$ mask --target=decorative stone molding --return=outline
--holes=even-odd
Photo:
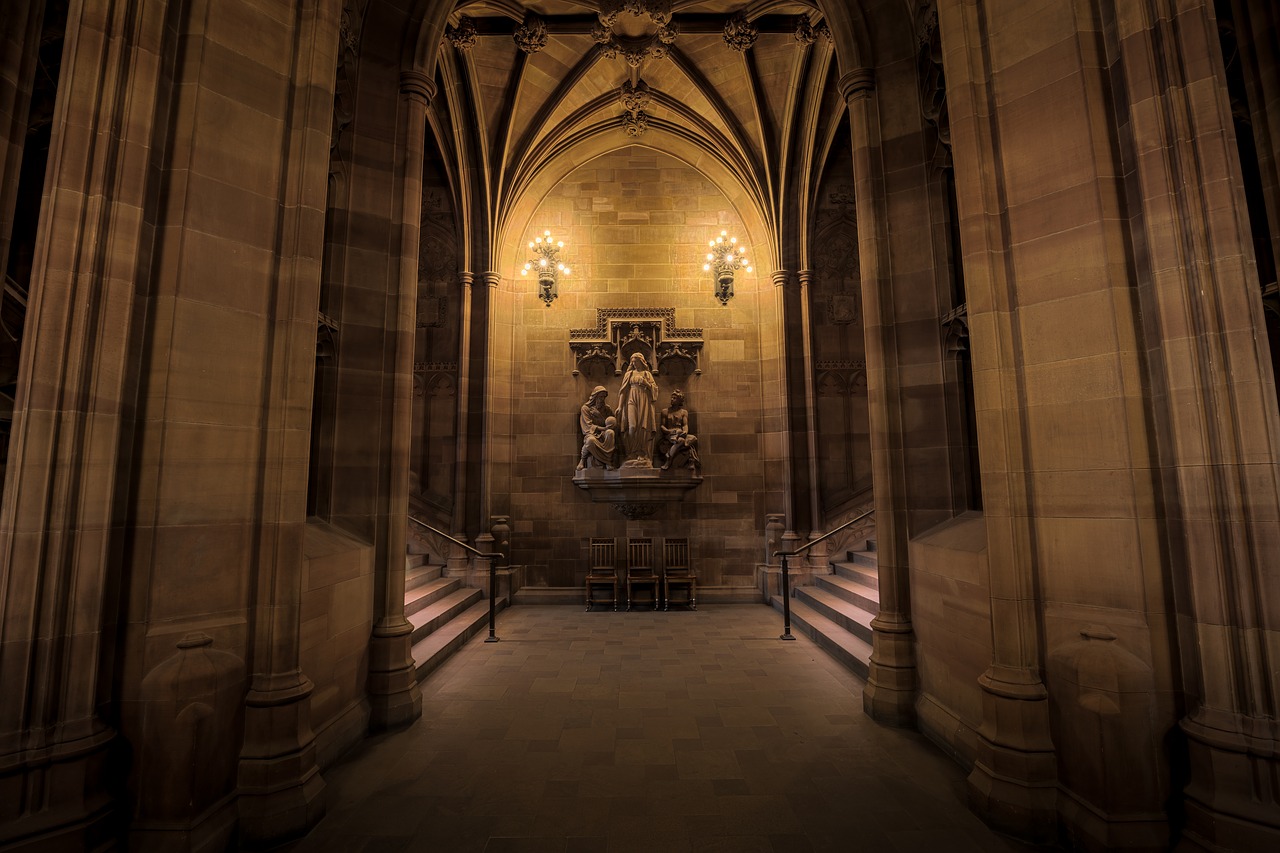
[[[945,334],[945,345],[947,353],[957,353],[969,350],[969,331],[967,311],[967,303],[963,303],[941,317],[941,325]]]
[[[723,39],[727,46],[734,50],[744,52],[752,47],[758,38],[758,29],[741,13],[737,13],[726,21],[723,32]]]
[[[522,25],[516,28],[513,34],[513,39],[517,47],[522,51],[528,54],[533,54],[539,52],[545,48],[548,42],[548,34],[545,22],[539,16],[531,12],[526,14]]]
[[[400,75],[400,92],[413,98],[421,99],[424,104],[429,105],[435,96],[437,89],[436,85],[431,76],[423,72],[411,69],[402,71]]]
[[[447,373],[452,374],[457,372],[458,368],[458,362],[440,362],[416,361],[414,364],[414,374],[437,373]]]
[[[808,15],[797,15],[794,33],[795,40],[802,46],[811,46],[821,37],[831,42],[832,37],[830,29],[824,20],[815,25],[810,22]]]
[[[865,68],[852,71],[842,76],[838,82],[838,88],[844,98],[847,102],[859,96],[869,94],[875,89],[875,75],[873,70],[869,68]]]
[[[597,16],[598,22],[591,30],[592,37],[606,57],[611,59],[621,55],[630,67],[638,67],[646,58],[663,59],[669,55],[669,45],[675,42],[678,35],[678,28],[670,22],[670,0],[605,0]],[[642,17],[646,16],[657,27],[653,33],[634,37],[620,36],[612,29],[623,11]]]
[[[624,81],[620,91],[619,98],[624,110],[623,123],[625,133],[631,137],[637,137],[643,134],[648,126],[648,116],[645,111],[652,99],[649,86],[643,79],[639,79],[633,84],[630,80]]]
[[[460,51],[468,51],[475,46],[477,39],[477,32],[474,22],[468,16],[462,15],[457,26],[447,25],[444,34],[444,39],[456,49]]]
[[[626,360],[635,352],[643,354],[655,374],[660,374],[665,364],[674,360],[686,362],[696,376],[701,374],[700,357],[704,342],[701,329],[685,329],[675,328],[675,308],[597,309],[597,326],[593,329],[570,329],[570,346],[575,358],[574,376],[578,376],[590,361],[606,361],[612,364],[614,375],[621,375]]]

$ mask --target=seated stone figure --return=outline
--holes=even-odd
[[[683,465],[696,473],[700,473],[701,463],[697,448],[697,437],[689,432],[689,414],[684,405],[684,395],[679,389],[672,392],[670,406],[662,411],[660,422],[662,438],[659,444],[659,455],[663,457],[661,469],[668,470],[675,461],[683,457]]]
[[[585,434],[579,462],[577,467],[580,471],[594,466],[610,469],[614,467],[616,444],[616,420],[612,415],[605,419],[604,426],[595,428]]]

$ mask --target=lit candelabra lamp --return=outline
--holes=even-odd
[[[735,272],[742,267],[748,272],[752,271],[744,247],[738,245],[737,237],[731,237],[723,230],[721,235],[709,241],[710,250],[707,255],[707,262],[704,266],[704,271],[714,271],[716,297],[724,306],[734,296],[733,285]]]
[[[532,270],[538,281],[538,295],[549,307],[558,295],[557,281],[560,275],[568,276],[572,270],[560,258],[560,251],[564,246],[564,241],[552,241],[551,232],[547,230],[533,241],[529,242],[528,247],[535,256],[526,262],[521,272],[522,276],[528,276]]]

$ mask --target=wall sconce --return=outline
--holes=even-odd
[[[726,231],[722,231],[720,236],[709,242],[710,251],[707,255],[708,263],[704,264],[704,271],[713,271],[716,283],[715,295],[724,306],[734,295],[733,286],[735,271],[745,266],[748,273],[752,270],[743,247],[739,246],[736,237],[729,237]]]
[[[538,295],[549,307],[558,295],[557,282],[560,274],[569,275],[571,271],[560,258],[560,251],[564,246],[564,242],[551,240],[551,232],[547,230],[533,241],[529,242],[528,247],[536,256],[524,264],[521,274],[525,276],[534,271],[538,281]]]

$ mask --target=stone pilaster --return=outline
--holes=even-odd
[[[375,618],[370,650],[369,689],[372,727],[378,729],[404,725],[421,715],[421,701],[411,649],[412,627],[404,613],[405,579],[405,546],[407,535],[409,454],[412,437],[412,388],[423,169],[428,107],[436,89],[431,77],[416,70],[401,73],[400,164],[397,172],[399,196],[397,203],[400,254],[395,328],[390,329],[394,363],[390,442],[386,450],[389,475],[386,495],[385,539],[378,553]]]
[[[911,725],[915,718],[916,671],[910,615],[907,492],[902,463],[904,441],[900,379],[894,333],[895,317],[893,283],[888,259],[887,210],[874,75],[869,69],[861,69],[842,76],[839,86],[848,106],[853,151],[861,281],[866,334],[866,354],[872,471],[875,484],[876,530],[879,570],[880,611],[873,623],[873,648],[863,708],[872,718],[898,725]]]
[[[167,2],[135,2],[73,5],[62,67],[60,111],[79,119],[62,125],[51,139],[39,235],[36,243],[0,525],[0,787],[0,846],[9,849],[96,849],[107,840],[118,783],[109,776],[108,757],[117,733],[100,713],[110,705],[117,658],[114,642],[125,512],[121,499],[130,464],[119,455],[129,444],[137,407],[137,309],[152,260],[145,222],[152,166],[147,147],[157,137]],[[27,123],[21,88],[34,60],[29,55],[1,50],[0,93],[6,134]],[[0,34],[9,43],[39,31],[43,3],[10,5],[1,19],[21,31]],[[5,187],[16,174],[22,147],[8,135],[0,161]]]
[[[1114,43],[1128,115],[1122,118],[1132,138],[1128,166],[1139,188],[1134,226],[1143,235],[1139,295],[1151,345],[1148,363],[1159,437],[1157,448],[1168,525],[1178,632],[1188,709],[1179,726],[1187,738],[1190,772],[1186,787],[1186,841],[1205,850],[1280,848],[1280,628],[1280,434],[1280,424],[1251,235],[1213,3],[1118,3]],[[1246,61],[1245,76],[1254,102],[1255,132],[1265,141],[1280,119],[1274,98],[1280,87],[1275,65],[1277,12],[1268,4],[1236,3],[1235,38]],[[1276,192],[1276,165],[1265,145],[1259,154],[1264,192]]]

